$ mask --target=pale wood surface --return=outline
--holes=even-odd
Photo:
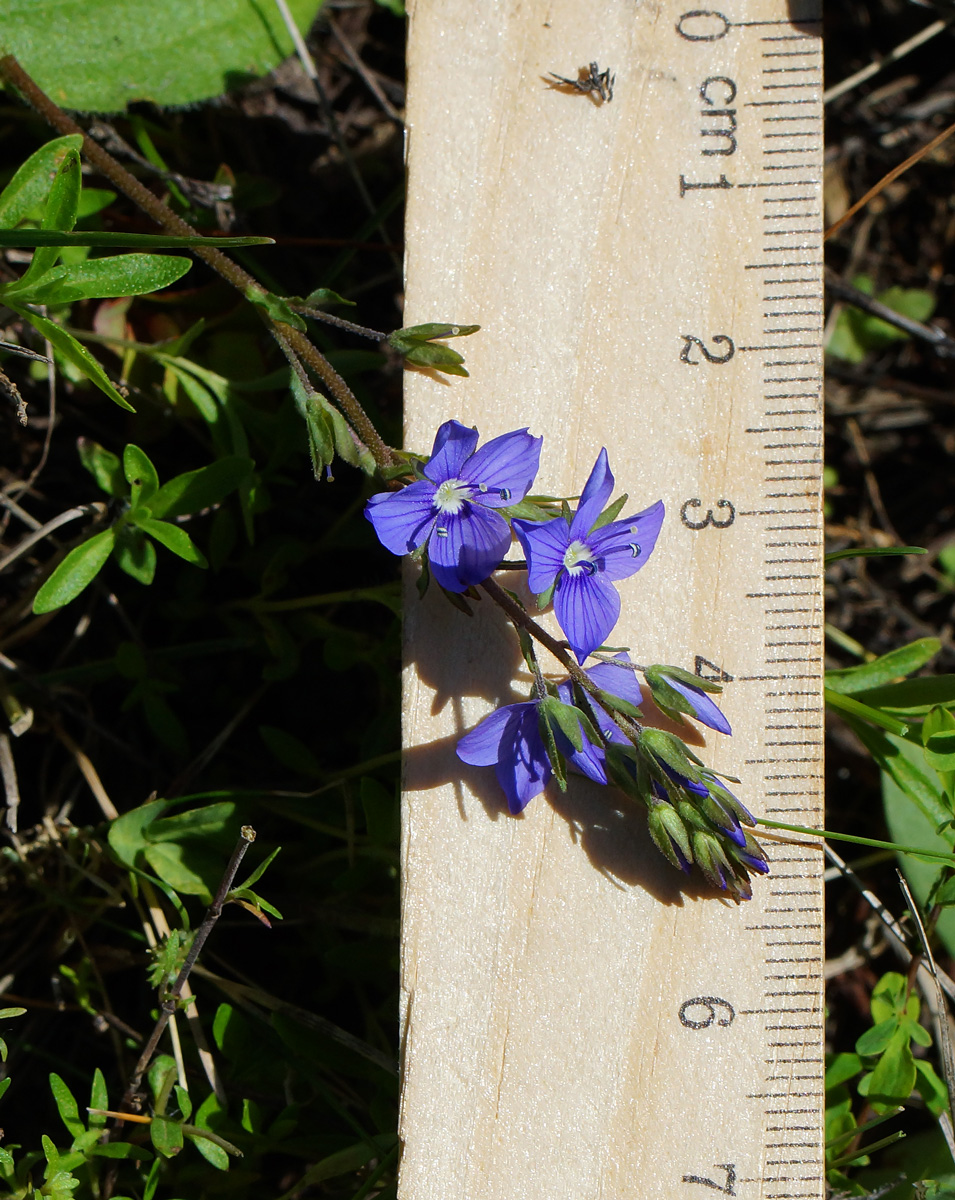
[[[721,10],[734,25],[713,42],[680,38],[674,25],[692,5],[659,0],[415,0],[409,32],[407,324],[434,319],[482,325],[463,345],[471,378],[453,381],[408,373],[405,445],[426,453],[438,424],[452,416],[478,426],[483,439],[523,425],[546,438],[536,491],[576,494],[603,445],[631,513],[663,497],[669,513],[652,560],[620,588],[624,609],[613,643],[631,645],[635,660],[693,666],[697,654],[733,675],[721,700],[735,736],[706,735],[707,762],[742,779],[738,794],[757,814],[814,824],[820,817],[822,763],[820,529],[821,152],[817,24],[790,25],[786,0],[734,0]],[[527,697],[528,681],[511,632],[487,600],[471,621],[432,595],[422,605],[408,588],[404,690],[402,1014],[404,1037],[402,1200],[652,1200],[713,1195],[702,1177],[741,1198],[821,1196],[821,858],[814,848],[773,845],[773,875],[755,883],[755,900],[738,907],[668,867],[648,841],[644,817],[585,780],[536,799],[520,818],[508,817],[492,771],[462,768],[454,742],[496,705]],[[730,140],[703,136],[701,86],[711,76],[735,81],[736,152],[705,155]],[[618,75],[612,104],[546,88],[547,71],[573,77],[592,59]],[[731,335],[738,350],[724,365],[681,363],[684,333],[710,339]],[[732,1005],[733,1022],[694,1028],[678,1015],[692,997],[719,997]],[[696,522],[725,497],[737,515],[729,528],[693,530],[680,521],[681,506]],[[680,192],[680,178],[717,181],[724,172],[733,189]],[[704,34],[724,28],[712,17],[684,28]],[[721,106],[730,90],[717,82],[708,89]],[[683,1014],[700,1024],[708,1011],[696,1005]]]

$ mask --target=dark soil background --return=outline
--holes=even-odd
[[[345,603],[259,617],[234,603],[244,597],[298,598],[394,581],[395,565],[354,517],[366,493],[357,473],[340,466],[334,483],[313,481],[298,420],[280,389],[243,413],[257,459],[266,463],[254,546],[234,536],[215,571],[200,573],[162,558],[155,583],[145,590],[113,570],[52,620],[28,615],[47,553],[40,546],[5,573],[0,601],[0,685],[35,710],[34,727],[14,745],[21,798],[19,830],[0,855],[0,1003],[29,1009],[11,1040],[8,1136],[32,1148],[58,1121],[45,1081],[52,1069],[83,1091],[94,1065],[104,1068],[114,1104],[151,1020],[141,896],[114,904],[125,874],[105,855],[103,814],[82,771],[89,760],[120,813],[144,803],[156,786],[195,805],[227,797],[260,832],[255,862],[280,843],[284,850],[258,889],[289,918],[270,929],[230,908],[202,960],[214,972],[332,1021],[388,1056],[396,1056],[398,619],[383,605]],[[170,168],[188,180],[234,177],[234,201],[202,209],[186,186],[178,207],[202,227],[269,234],[277,246],[236,253],[266,284],[288,295],[327,285],[358,303],[342,313],[383,331],[401,326],[403,22],[370,0],[329,5],[309,37],[321,81],[318,92],[293,58],[269,77],[199,109],[169,113],[142,106],[111,124],[131,144],[144,127]],[[954,672],[955,561],[945,550],[955,546],[955,357],[915,338],[871,351],[860,364],[830,359],[826,389],[829,547],[915,545],[930,551],[920,558],[852,560],[832,565],[827,574],[828,620],[844,637],[829,643],[830,667],[852,664],[851,641],[878,655],[921,636],[941,639],[936,671]],[[18,506],[40,522],[101,496],[77,463],[76,438],[93,437],[117,453],[128,440],[149,451],[164,478],[208,461],[205,430],[188,410],[169,411],[156,364],[137,357],[127,376],[138,415],[129,418],[86,387],[60,380],[52,431],[46,380],[9,356],[2,364],[29,403],[30,423],[21,428],[11,404],[0,411],[0,558],[25,536]],[[250,1033],[228,1060],[229,1086],[274,1116],[291,1103],[301,1124],[231,1172],[235,1194],[276,1195],[293,1186],[307,1166],[355,1137],[349,1122],[384,1132],[395,1129],[396,1083],[386,1072],[357,1068],[317,1035],[277,1028],[260,996],[243,1009]],[[883,191],[828,244],[828,266],[836,279],[928,290],[937,300],[931,324],[955,338],[955,136]],[[950,29],[836,100],[827,109],[827,224],[890,170],[955,119],[955,43]],[[75,306],[73,325],[152,343],[207,320],[196,360],[232,378],[257,379],[284,365],[253,314],[199,264],[172,295],[116,315],[106,304]],[[870,988],[884,970],[895,969],[866,903],[844,882],[830,885],[832,1046],[847,1050],[866,1026]],[[825,31],[827,86],[843,80],[952,10],[899,0],[841,0],[828,6]],[[400,443],[401,365],[367,340],[319,326],[314,334],[393,444]],[[829,826],[884,837],[878,769],[849,731],[834,721],[829,746]],[[0,165],[7,175],[51,133],[9,94],[0,94]],[[903,908],[890,855],[875,856],[864,878],[896,913]],[[140,648],[163,705],[145,703],[120,655],[127,644]],[[152,224],[121,199],[103,215],[103,228],[153,232]],[[206,1196],[210,1170],[193,1156],[176,1185]],[[207,1021],[229,992],[196,978],[200,1012]],[[348,768],[371,759],[371,787],[348,781]],[[351,1196],[361,1175],[313,1190]],[[213,847],[225,861],[232,841],[221,836]],[[106,349],[102,359],[118,375],[121,360]]]

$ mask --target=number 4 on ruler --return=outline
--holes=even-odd
[[[730,1196],[736,1196],[734,1185],[736,1181],[736,1175],[735,1164],[714,1164],[717,1168],[726,1172],[726,1180],[725,1185],[716,1182],[707,1177],[692,1175],[683,1175],[682,1182],[697,1183],[722,1192]]]

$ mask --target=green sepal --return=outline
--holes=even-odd
[[[695,782],[701,782],[701,775],[697,765],[699,762],[682,740],[663,730],[649,728],[642,730],[638,744],[639,749],[652,758],[665,763],[681,775]]]
[[[590,720],[583,711],[571,705],[566,704],[556,697],[549,696],[540,701],[539,708],[541,719],[560,730],[577,752],[582,750],[585,736],[593,742],[600,744],[600,737]]]
[[[600,704],[605,708],[619,713],[635,721],[641,721],[643,717],[642,711],[626,699],[600,689],[597,689],[597,698]]]
[[[667,802],[659,801],[651,806],[648,816],[648,829],[653,840],[658,849],[675,867],[682,870],[683,866],[673,846],[675,841],[687,863],[693,863],[693,855],[690,843],[690,838],[685,826],[675,809]]]
[[[401,328],[388,334],[387,343],[404,355],[415,345],[423,344],[439,338],[444,339],[471,335],[480,329],[480,325],[457,325],[445,323],[426,323],[415,326]]]
[[[440,370],[446,373],[466,377],[470,373],[463,367],[464,357],[452,349],[437,343],[416,343],[403,354],[405,362],[421,367]]]
[[[616,519],[629,497],[627,493],[624,493],[616,500],[611,503],[598,517],[590,531],[593,532],[603,527],[612,522]]]
[[[518,627],[518,637],[521,653],[525,663],[532,674],[536,675],[539,669],[534,642],[527,631],[525,629]]]
[[[723,689],[722,684],[714,680],[701,677],[684,669],[666,664],[654,664],[647,667],[644,674],[649,683],[651,672],[655,679],[669,676],[685,684],[709,693],[721,693]]]
[[[566,770],[563,758],[557,748],[553,730],[543,707],[545,700],[538,707],[538,721],[539,729],[551,767],[554,777],[561,791],[565,792],[567,788]]]
[[[538,610],[542,611],[548,607],[552,602],[552,600],[556,586],[557,581],[556,576],[554,580],[546,590],[536,596]]]

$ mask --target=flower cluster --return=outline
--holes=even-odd
[[[750,831],[756,822],[745,807],[675,734],[644,725],[640,708],[645,695],[633,672],[639,670],[656,707],[677,723],[689,716],[721,734],[731,734],[729,723],[711,697],[721,686],[669,665],[636,666],[624,651],[586,669],[557,685],[544,680],[529,636],[538,627],[521,611],[518,625],[525,657],[535,676],[534,698],[498,708],[459,741],[457,751],[464,763],[494,767],[512,813],[517,814],[554,779],[564,789],[568,766],[599,784],[612,783],[647,808],[650,835],[667,860],[686,872],[696,863],[711,883],[740,900],[751,896],[750,875],[768,872],[766,857]],[[522,429],[492,439],[478,449],[478,432],[452,419],[439,428],[429,460],[407,459],[411,480],[397,490],[372,496],[364,511],[381,542],[394,553],[425,559],[433,579],[447,592],[462,593],[487,580],[501,564],[515,534],[525,554],[528,585],[542,609],[549,604],[579,665],[605,644],[620,616],[621,602],[615,584],[639,572],[654,550],[665,517],[662,500],[628,518],[617,519],[622,503],[608,505],[615,482],[602,448],[573,512],[562,502],[528,496],[538,470],[542,441]]]

